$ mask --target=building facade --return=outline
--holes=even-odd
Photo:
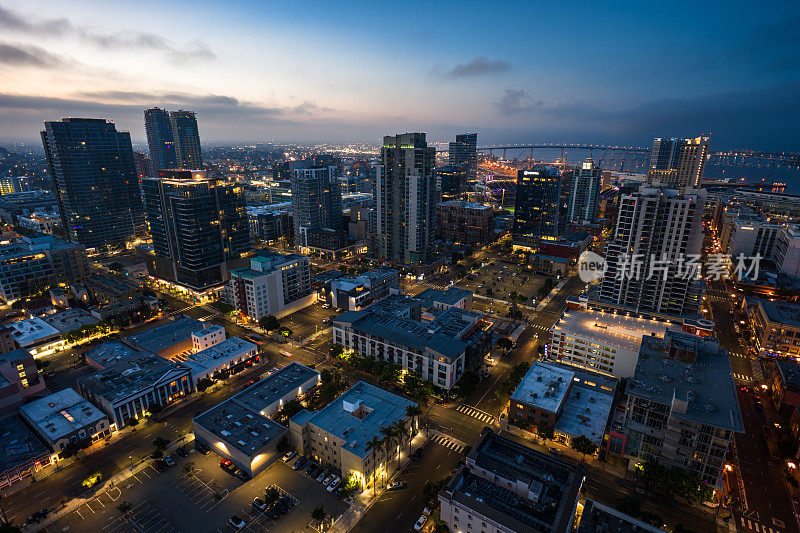
[[[571,190],[569,198],[568,217],[569,222],[581,224],[593,223],[597,219],[598,203],[598,197],[602,187],[603,171],[595,165],[593,159],[586,159],[581,168],[576,170],[572,179]]]
[[[518,172],[512,237],[514,242],[521,244],[535,247],[542,236],[558,237],[565,227],[566,221],[563,217],[560,201],[562,194],[562,177],[559,171],[548,167],[539,167],[529,170],[522,170]]]
[[[150,156],[152,163],[153,171],[179,168],[178,160],[176,154],[176,149],[174,136],[169,114],[166,110],[157,107],[145,110],[144,114],[145,120],[145,126]]]
[[[372,223],[372,249],[376,257],[400,264],[415,265],[426,265],[432,261],[432,245],[435,233],[436,180],[435,175],[435,148],[427,146],[425,133],[406,133],[394,136],[385,136],[381,150],[381,162],[377,165],[373,193],[375,210]]]
[[[310,274],[310,264],[307,256],[295,254],[273,254],[252,257],[250,267],[231,271],[229,281],[226,286],[226,299],[241,315],[257,320],[268,315],[275,315],[291,304],[311,295]]]
[[[649,182],[658,181],[661,185],[678,188],[699,187],[703,175],[704,167],[708,154],[710,142],[710,135],[702,135],[692,139],[660,138],[654,139],[648,176]]]
[[[345,245],[345,236],[342,208],[342,199],[340,183],[337,179],[337,167],[333,166],[323,167],[315,166],[308,168],[295,169],[292,173],[292,207],[295,232],[295,245],[302,251],[312,251],[335,252]]]
[[[203,163],[202,152],[198,127],[195,112],[180,110],[170,112],[170,118],[171,128],[173,133],[176,159],[177,163],[181,169],[203,169]]]
[[[62,225],[69,239],[90,248],[123,245],[144,229],[143,211],[129,132],[117,132],[114,124],[103,119],[88,119],[66,118],[58,122],[52,121],[45,122],[45,128],[41,133],[44,150],[62,218]]]
[[[449,143],[449,148],[448,152],[449,158],[449,165],[456,169],[462,169],[465,173],[466,181],[475,181],[477,177],[477,133],[456,134],[456,141]]]
[[[453,200],[436,204],[436,230],[439,237],[450,242],[483,246],[491,242],[492,234],[492,221],[493,211],[490,206],[461,200]]]

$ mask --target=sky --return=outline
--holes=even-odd
[[[712,134],[712,149],[746,148],[800,152],[800,1],[769,2],[769,8],[752,2],[424,2],[180,1],[0,0],[0,141],[37,139],[43,121],[71,117],[105,117],[131,133],[134,143],[145,142],[143,110],[151,106],[195,110],[203,142],[379,142],[382,135],[411,131],[427,131],[429,140],[442,141],[464,131],[479,131],[479,144],[562,142],[648,146],[654,137]]]

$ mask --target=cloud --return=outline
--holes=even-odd
[[[0,42],[0,64],[16,66],[50,67],[67,63],[64,59],[36,46],[13,43],[6,43]]]
[[[28,35],[69,37],[76,36],[80,39],[90,43],[99,48],[109,50],[129,49],[142,50],[149,50],[162,53],[171,61],[175,63],[199,59],[207,60],[216,58],[214,53],[202,40],[194,40],[186,43],[182,46],[176,46],[167,39],[154,33],[138,31],[126,31],[111,33],[105,33],[76,25],[70,20],[65,18],[32,20],[10,10],[0,6],[0,28]]]
[[[500,60],[490,60],[483,56],[477,56],[467,63],[455,65],[454,67],[444,72],[442,76],[447,79],[456,79],[481,76],[491,74],[506,72],[512,69],[512,65],[506,61]]]
[[[541,101],[535,101],[529,96],[525,90],[519,89],[506,89],[501,98],[493,104],[501,114],[509,116],[533,112],[542,108],[543,104]]]

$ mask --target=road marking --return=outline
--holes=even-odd
[[[456,407],[456,410],[460,412],[468,415],[481,421],[485,423],[494,423],[494,417],[490,414],[478,409],[468,405],[461,404]]]

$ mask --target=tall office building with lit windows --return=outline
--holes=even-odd
[[[345,238],[341,198],[341,189],[336,166],[313,166],[309,168],[300,168],[292,170],[292,204],[295,233],[295,245],[300,248],[324,252],[335,252],[344,246]]]
[[[546,166],[538,166],[528,170],[522,170],[518,171],[516,196],[512,235],[514,242],[525,245],[535,246],[541,237],[558,237],[564,230],[566,225],[565,214],[561,212],[562,182],[563,177],[557,169]]]
[[[649,182],[658,181],[661,185],[678,188],[698,187],[702,178],[706,159],[708,155],[710,143],[710,135],[701,135],[693,139],[662,138],[654,139],[648,175]]]
[[[203,169],[202,151],[198,127],[195,112],[191,111],[178,110],[170,113],[170,120],[175,143],[177,164],[178,163],[182,169]]]
[[[580,169],[576,169],[572,179],[569,197],[568,218],[569,222],[580,223],[593,223],[597,217],[597,209],[598,197],[602,184],[602,170],[597,167],[592,159],[587,159]]]
[[[472,133],[468,134],[457,134],[455,142],[449,143],[449,165],[457,169],[465,170],[467,179],[474,181],[477,177],[477,133]]]
[[[134,237],[143,227],[143,211],[130,136],[128,132],[117,131],[114,124],[103,119],[67,118],[58,121],[45,121],[45,129],[40,133],[62,219],[63,226],[69,239],[87,247],[120,246]]]
[[[249,256],[250,247],[249,226],[243,191],[240,186],[211,178],[202,170],[160,170],[157,177],[142,179],[142,188],[147,218],[153,242],[153,255],[147,258],[148,269],[151,275],[174,282],[195,291],[202,291],[221,285],[227,278],[228,262]]]
[[[144,114],[145,118],[145,127],[152,166],[154,171],[165,169],[171,169],[178,168],[175,143],[172,126],[169,114],[166,110],[157,107],[145,110]]]
[[[376,166],[376,177],[373,189],[374,209],[372,224],[372,252],[379,258],[407,265],[425,265],[431,263],[434,235],[436,195],[435,158],[435,148],[427,145],[425,133],[407,133],[383,138],[380,164]]]

